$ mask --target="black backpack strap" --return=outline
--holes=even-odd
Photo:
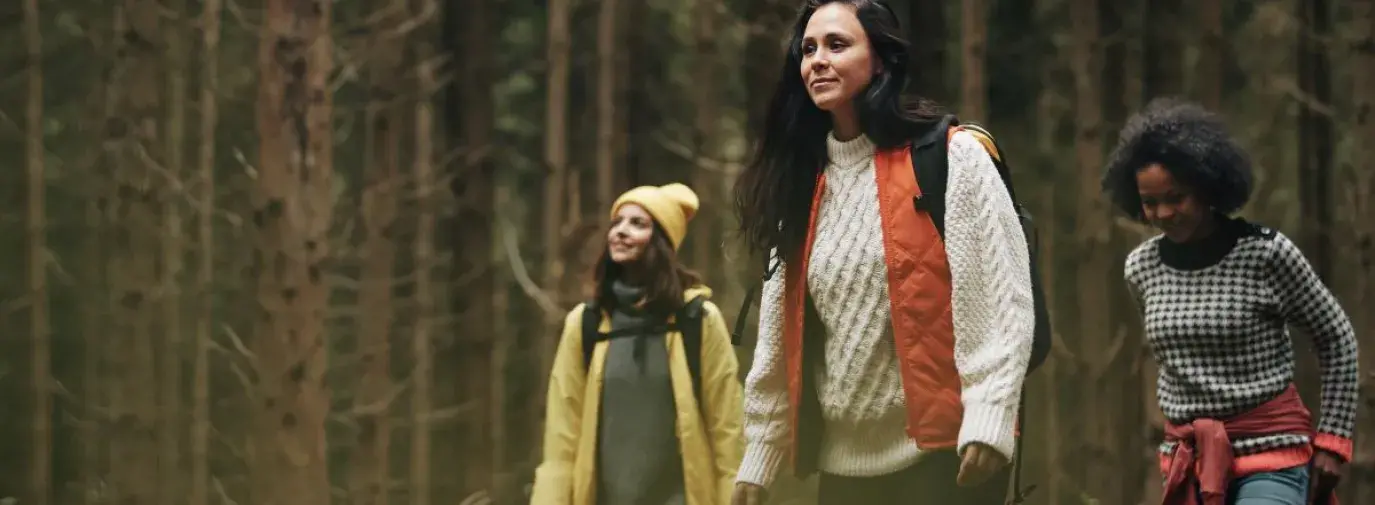
[[[1012,493],[1012,498],[1008,505],[1024,505],[1031,493],[1037,488],[1034,484],[1022,489],[1022,471],[1024,455],[1023,450],[1023,440],[1026,436],[1025,423],[1025,394],[1025,388],[1022,400],[1019,406],[1016,424],[1018,432],[1015,443],[1013,466]]]
[[[914,141],[912,147],[911,159],[915,176],[921,191],[920,195],[914,198],[914,204],[917,209],[927,213],[943,239],[945,235],[944,218],[945,210],[945,196],[948,180],[947,134],[950,127],[958,125],[958,119],[952,115],[946,115],[928,132]]]
[[[703,403],[701,395],[702,327],[704,296],[697,296],[690,300],[681,308],[675,316],[675,325],[681,333],[685,356],[689,371],[693,382],[694,396],[698,401],[700,407]]]
[[[600,333],[600,325],[603,313],[594,300],[586,303],[581,318],[581,331],[584,371],[590,370],[590,364],[596,343],[604,338]]]
[[[661,323],[648,326],[638,326],[614,330],[609,333],[600,333],[600,325],[603,315],[601,309],[593,302],[586,302],[581,319],[581,331],[584,371],[590,370],[591,359],[598,342],[628,335],[642,335],[646,331],[658,333],[673,331],[681,331],[686,362],[692,382],[694,396],[698,401],[699,407],[703,406],[701,393],[702,331],[705,296],[697,296],[685,303],[676,313],[672,324]]]
[[[731,344],[738,347],[743,339],[743,335],[748,318],[749,310],[754,301],[757,294],[762,291],[762,284],[771,279],[781,264],[781,258],[770,254],[765,256],[764,273],[762,278],[756,281],[747,291],[742,301],[731,336]]]
[[[961,124],[955,116],[947,115],[937,122],[934,128],[912,143],[912,162],[915,175],[921,190],[921,195],[913,199],[916,208],[929,214],[941,237],[945,237],[944,217],[945,213],[945,195],[948,183],[948,133],[950,128],[957,126],[975,136],[984,146],[992,158],[1006,189],[1011,197],[1021,218],[1026,222],[1030,220],[1018,203],[1013,187],[1010,171],[1004,158],[992,135],[978,124]],[[1013,464],[1012,499],[1009,503],[1016,505],[1024,504],[1031,493],[1036,489],[1035,484],[1022,489],[1023,441],[1026,434],[1025,425],[1025,408],[1027,392],[1024,387],[1016,422],[1018,433],[1015,443]],[[1048,319],[1039,303],[1035,314],[1039,322]],[[1028,239],[1034,252],[1037,238],[1033,233]],[[1036,262],[1032,260],[1033,280],[1039,278],[1036,271]],[[1032,355],[1033,362],[1037,362],[1037,355]],[[1036,302],[1042,302],[1039,296]]]

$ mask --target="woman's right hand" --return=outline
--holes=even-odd
[[[744,482],[740,482],[735,485],[734,492],[732,496],[731,505],[763,505],[766,494],[765,489],[761,486],[754,484]]]

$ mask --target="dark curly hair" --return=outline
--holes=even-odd
[[[1110,156],[1101,184],[1103,190],[1118,209],[1137,221],[1145,221],[1136,181],[1137,171],[1157,162],[1183,184],[1193,188],[1196,197],[1219,214],[1230,215],[1246,204],[1253,190],[1253,175],[1250,158],[1233,138],[1219,116],[1196,104],[1176,97],[1155,98],[1139,112],[1130,118],[1120,133],[1117,145]]]

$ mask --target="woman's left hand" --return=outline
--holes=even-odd
[[[1328,451],[1317,449],[1312,460],[1310,480],[1309,499],[1309,504],[1321,504],[1326,503],[1326,497],[1334,493],[1342,475],[1345,464],[1340,457]]]
[[[999,453],[991,447],[982,443],[974,442],[965,449],[957,478],[957,484],[966,488],[980,484],[992,476],[1007,463],[1006,459]]]

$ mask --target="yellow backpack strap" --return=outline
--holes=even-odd
[[[970,124],[960,125],[958,128],[969,133],[979,141],[995,162],[1001,162],[1001,156],[993,137],[987,130],[979,126]]]

